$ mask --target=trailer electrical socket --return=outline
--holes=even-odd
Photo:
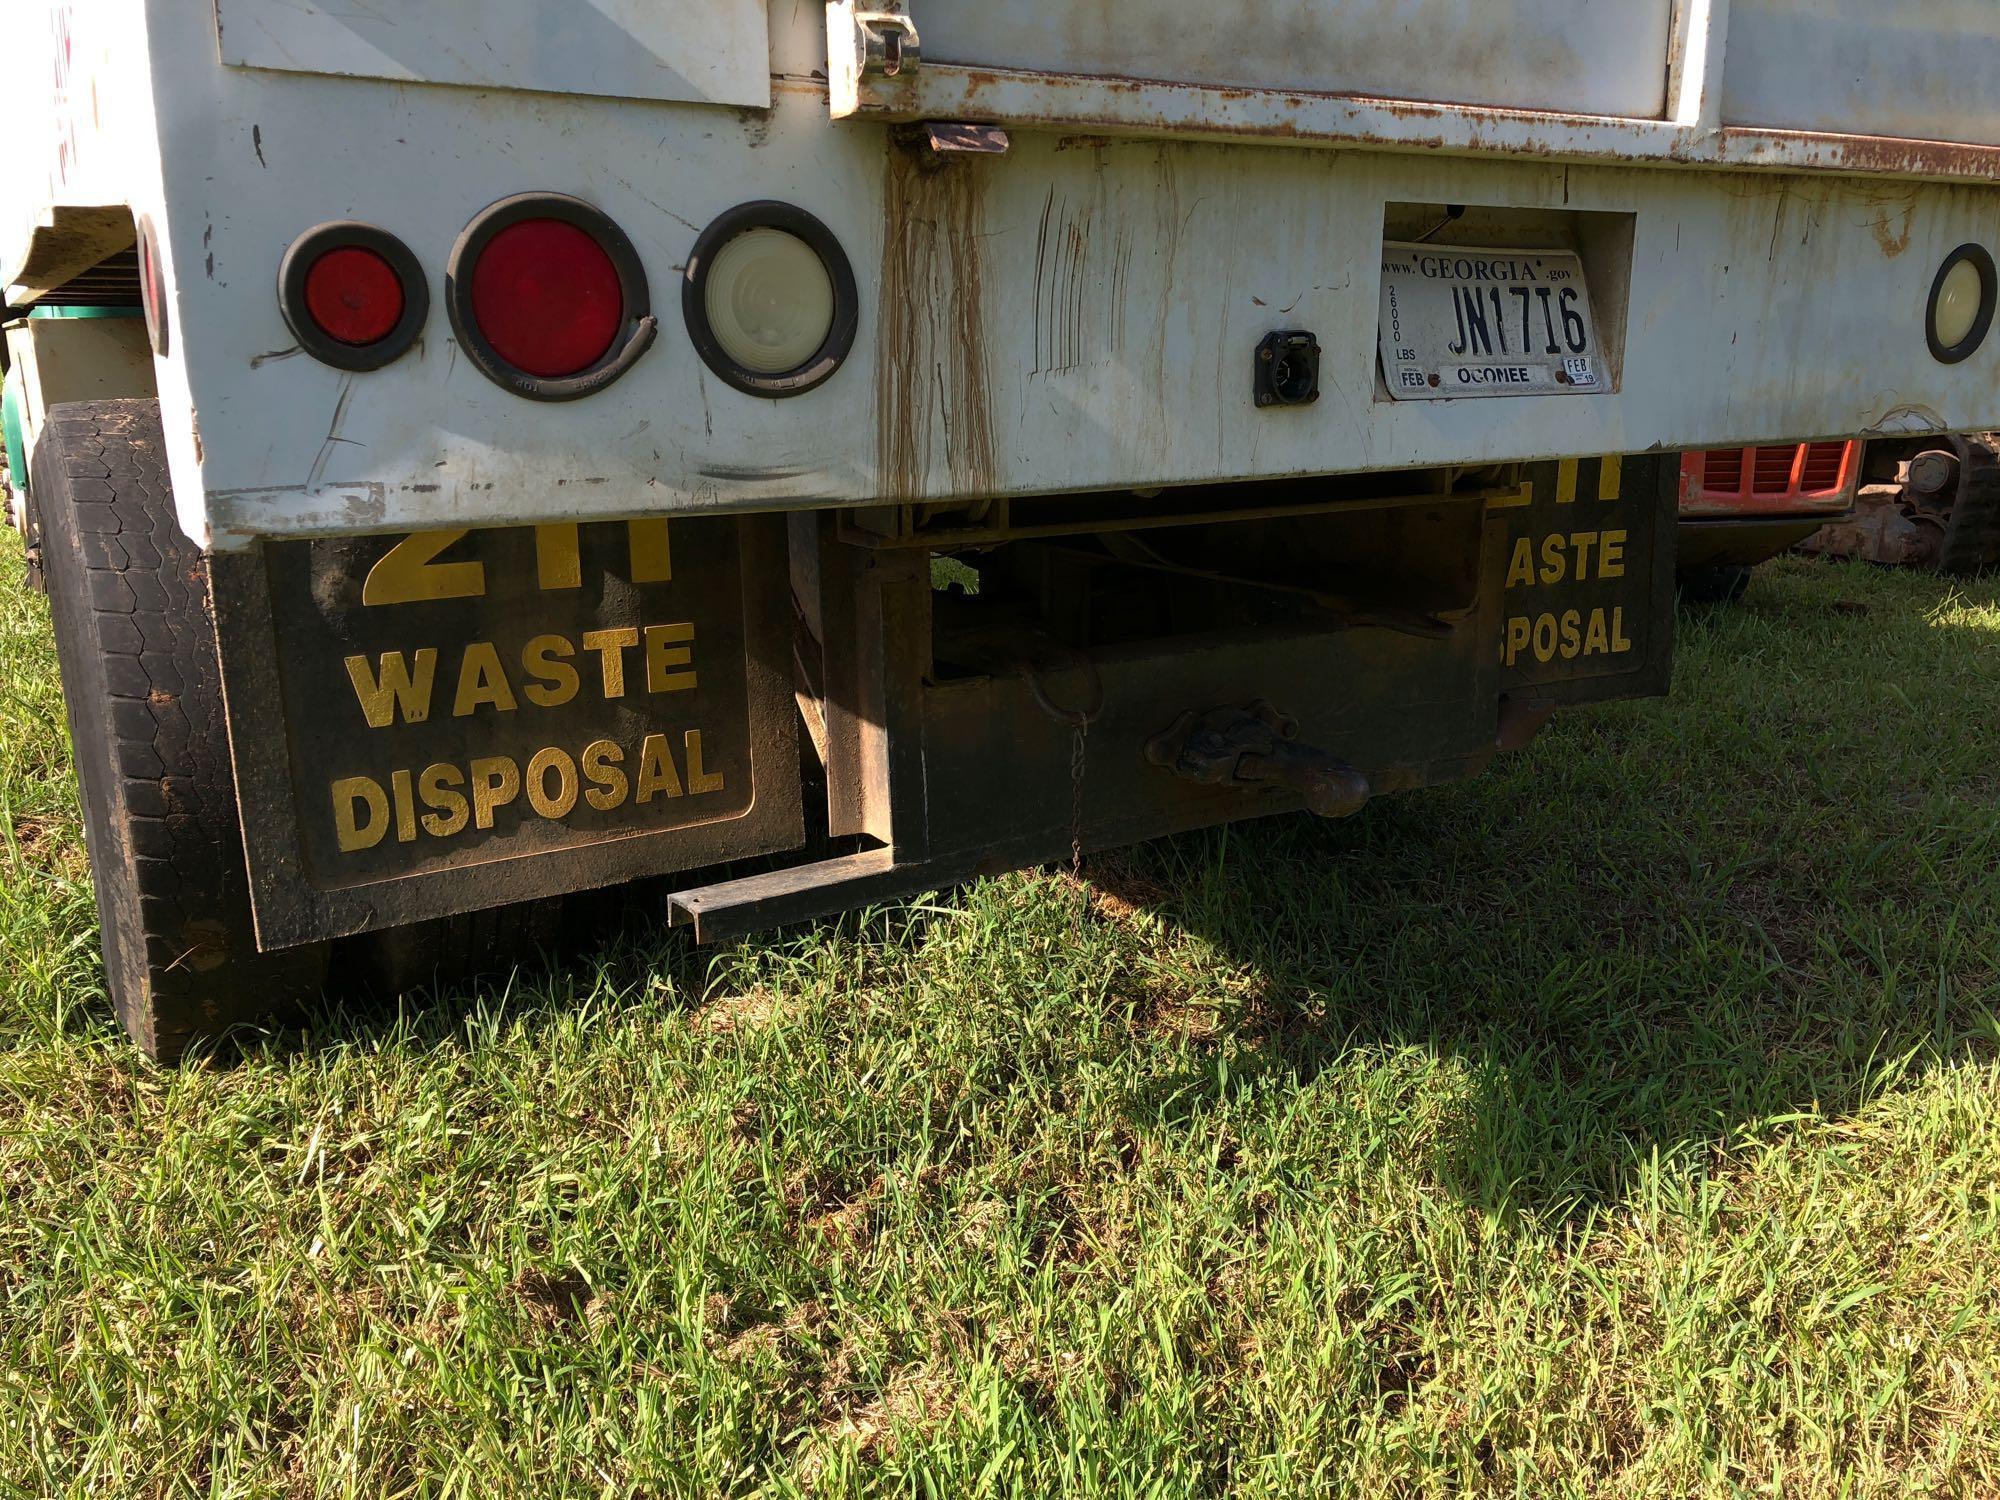
[[[1281,331],[1267,334],[1257,347],[1254,371],[1254,396],[1257,407],[1308,405],[1318,400],[1321,347],[1315,335],[1308,331]]]

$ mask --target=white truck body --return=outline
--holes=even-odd
[[[144,220],[156,231],[172,338],[154,366],[183,526],[204,545],[227,550],[262,537],[1034,494],[1732,444],[1784,438],[2000,426],[1999,346],[1947,366],[1926,348],[1925,303],[1944,257],[1964,242],[2000,242],[1999,9],[1960,0],[1298,0],[1246,10],[1201,0],[908,0],[922,52],[894,77],[863,76],[856,6],[735,0],[376,0],[339,7],[295,0],[50,0],[9,21],[14,61],[0,260],[15,305],[58,292],[59,278]],[[488,380],[462,357],[439,305],[412,353],[381,370],[343,373],[298,352],[273,294],[280,257],[309,225],[354,218],[401,237],[436,283],[455,237],[489,203],[533,189],[585,198],[624,228],[649,275],[662,335],[625,379],[581,402],[533,404]],[[1464,205],[1519,244],[1548,235],[1585,252],[1612,388],[1542,400],[1392,401],[1378,361],[1379,266],[1384,239],[1419,237],[1434,205]],[[703,368],[680,324],[677,278],[703,225],[752,197],[804,206],[840,238],[859,278],[859,336],[843,369],[811,394],[781,402],[728,389]],[[1317,334],[1324,397],[1309,411],[1259,412],[1250,401],[1247,360],[1262,335],[1289,326]],[[925,173],[892,140],[893,121],[987,122],[1011,132],[1007,153]]]

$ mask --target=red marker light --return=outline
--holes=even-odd
[[[406,301],[402,280],[388,260],[373,250],[351,245],[330,250],[313,262],[305,277],[304,298],[310,319],[327,336],[349,346],[363,347],[380,342],[393,332],[403,317]]]
[[[479,253],[470,278],[471,309],[477,328],[499,359],[536,378],[563,378],[590,369],[607,355],[625,322],[625,303],[618,268],[605,248],[580,226],[554,218],[529,218],[497,231]]]
[[[355,221],[330,221],[306,230],[290,245],[279,264],[278,309],[301,349],[317,360],[338,369],[359,372],[380,369],[405,355],[420,339],[429,310],[429,293],[423,268],[402,240],[372,225]]]

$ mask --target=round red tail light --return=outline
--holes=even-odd
[[[617,270],[608,253],[582,229],[554,218],[538,218],[515,223],[492,237],[472,269],[472,308],[478,328],[502,359],[536,377],[567,377],[593,366],[606,355],[623,322],[623,294]]]
[[[556,194],[525,194],[490,206],[461,233],[447,271],[447,305],[455,333],[471,361],[493,380],[520,395],[543,400],[571,400],[603,388],[625,372],[656,335],[644,272],[629,240],[607,216],[580,200]]]
[[[293,243],[280,266],[279,307],[299,346],[324,363],[357,372],[379,368],[404,354],[418,339],[429,310],[428,292],[420,266],[403,242],[372,226],[343,222],[316,226]]]
[[[388,337],[402,317],[406,299],[399,276],[383,255],[360,246],[348,245],[325,252],[307,269],[304,298],[309,316],[322,332],[344,344],[359,347],[374,344]]]

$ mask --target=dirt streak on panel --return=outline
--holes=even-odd
[[[910,153],[893,149],[888,155],[881,337],[878,346],[877,466],[881,497],[892,500],[990,493],[996,473],[980,247],[983,230],[982,173],[970,162],[925,171]]]

